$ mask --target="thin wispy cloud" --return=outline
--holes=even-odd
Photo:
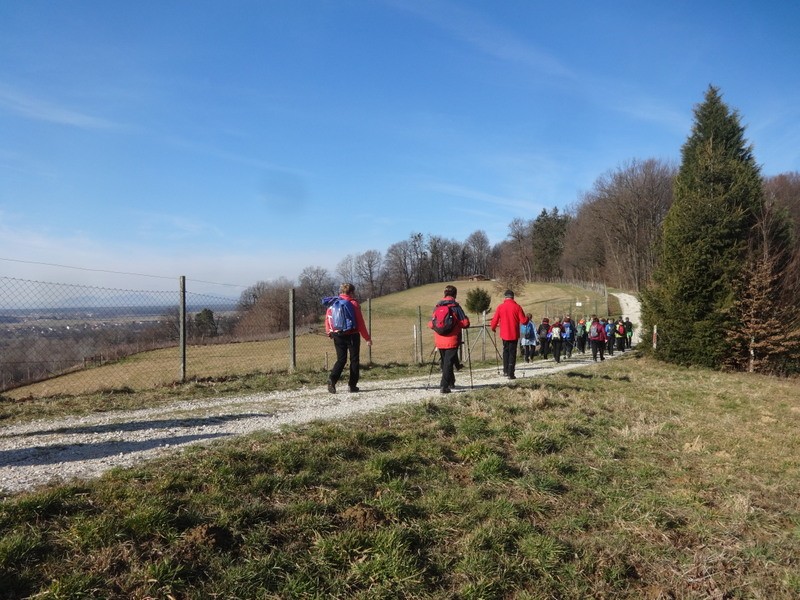
[[[517,198],[511,198],[488,193],[458,185],[445,183],[430,183],[425,186],[429,190],[448,195],[465,200],[470,200],[477,201],[516,210],[527,211],[533,210],[537,205],[533,202]]]
[[[455,38],[460,39],[486,55],[500,60],[522,64],[540,73],[558,78],[573,79],[575,76],[572,70],[551,54],[516,36],[508,30],[498,26],[478,12],[467,9],[458,3],[428,0],[422,2],[398,0],[388,0],[389,5],[413,14],[437,26]]]
[[[80,128],[89,129],[118,129],[120,125],[101,117],[97,117],[38,98],[7,86],[0,86],[0,110],[22,116],[29,119],[48,122]]]
[[[677,132],[687,132],[692,121],[691,107],[674,105],[670,102],[669,97],[659,97],[646,93],[639,84],[608,78],[603,78],[588,74],[581,79],[586,82],[583,88],[586,95],[592,98],[594,103],[605,108],[640,121],[657,123],[669,130]]]
[[[207,241],[211,238],[215,239],[224,237],[223,232],[214,225],[202,220],[181,215],[168,214],[151,212],[145,213],[140,212],[133,214],[140,220],[137,233],[144,238],[155,237],[164,240],[203,240]]]
[[[691,124],[691,112],[685,109],[681,110],[664,102],[660,99],[649,97],[642,96],[629,98],[613,105],[619,111],[638,120],[658,123],[676,132],[687,132]]]

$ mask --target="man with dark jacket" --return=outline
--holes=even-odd
[[[548,317],[544,317],[537,330],[537,334],[541,344],[540,355],[541,353],[543,359],[547,360],[550,349],[550,339],[547,337],[550,330],[550,322]]]
[[[515,369],[517,348],[520,332],[520,325],[528,323],[528,319],[520,305],[515,302],[513,290],[506,290],[504,294],[504,301],[497,308],[490,324],[491,330],[495,332],[498,325],[500,326],[500,336],[503,341],[503,374],[510,379],[515,379]]]
[[[455,377],[454,370],[459,363],[458,353],[461,340],[461,329],[470,327],[470,322],[462,308],[456,301],[457,290],[455,286],[447,285],[444,291],[444,298],[438,302],[434,311],[434,316],[427,325],[434,331],[434,338],[435,346],[439,351],[441,359],[441,369],[442,373],[439,391],[443,394],[450,393],[455,384]],[[437,333],[435,321],[438,307],[448,307],[452,316],[452,328],[446,333]]]

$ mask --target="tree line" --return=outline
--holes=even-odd
[[[797,329],[800,285],[800,178],[797,172],[762,178],[738,115],[723,103],[718,88],[710,87],[704,103],[695,109],[695,125],[682,151],[681,166],[654,158],[634,159],[598,177],[592,188],[566,209],[544,209],[534,218],[516,217],[509,223],[507,237],[492,246],[485,232],[478,229],[462,241],[435,234],[411,233],[407,239],[393,243],[384,252],[374,249],[342,257],[333,274],[318,266],[305,267],[296,282],[283,278],[258,282],[242,293],[239,303],[241,329],[268,319],[272,330],[286,329],[289,316],[285,300],[290,288],[296,289],[298,323],[312,326],[324,311],[319,298],[335,293],[341,280],[355,283],[360,298],[372,298],[426,284],[455,280],[480,275],[511,288],[528,282],[562,280],[597,282],[643,295],[647,326],[659,325],[662,334],[661,357],[677,361],[758,370],[760,346],[776,346],[753,334],[753,326],[766,330],[773,325],[755,323],[768,311],[780,320],[780,333]],[[734,359],[723,359],[731,348],[727,335],[738,340]],[[735,332],[722,325],[732,319],[745,324]],[[688,348],[670,343],[674,339],[687,340]],[[782,344],[794,345],[792,334]]]
[[[725,104],[718,88],[710,86],[702,103],[695,107],[693,129],[682,149],[682,162],[674,180],[674,200],[664,219],[657,248],[657,262],[642,296],[645,325],[656,332],[656,355],[673,363],[779,374],[800,373],[800,258],[797,173],[763,179],[751,145],[746,141],[740,115]]]

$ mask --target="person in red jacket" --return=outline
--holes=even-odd
[[[597,361],[598,350],[599,352],[600,360],[605,361],[604,354],[607,338],[604,326],[600,323],[599,319],[596,315],[592,315],[591,322],[587,330],[588,337],[592,353],[593,360]]]
[[[503,342],[503,374],[510,379],[515,379],[515,369],[517,348],[520,332],[520,325],[527,324],[528,320],[522,308],[514,299],[514,291],[506,290],[504,294],[504,301],[496,309],[490,324],[491,330],[495,332],[499,323],[500,329],[500,336]]]
[[[326,328],[326,334],[333,340],[337,358],[329,375],[327,388],[330,393],[336,393],[336,385],[342,374],[349,354],[350,362],[348,385],[350,393],[360,392],[357,386],[360,376],[360,341],[362,336],[369,347],[372,345],[371,337],[366,325],[358,302],[354,299],[355,289],[354,285],[350,283],[341,283],[339,297],[352,305],[355,316],[355,326],[347,331],[335,331],[332,322],[330,307],[327,311],[325,320]]]
[[[439,351],[441,359],[441,373],[440,392],[443,394],[450,393],[455,384],[455,378],[454,369],[460,369],[458,353],[461,340],[461,330],[470,327],[470,321],[460,305],[456,302],[457,288],[449,284],[444,290],[444,298],[437,303],[436,307],[445,306],[450,309],[453,321],[452,329],[446,333],[438,333],[434,328],[434,319],[429,320],[428,326],[434,331],[434,338],[435,346]]]

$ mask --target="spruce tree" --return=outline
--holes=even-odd
[[[675,182],[674,201],[665,219],[658,263],[653,275],[653,282],[643,294],[643,318],[647,328],[658,326],[657,355],[671,362],[719,367],[729,349],[726,340],[726,319],[731,316],[738,284],[746,270],[750,236],[762,203],[761,178],[751,147],[746,143],[738,112],[730,110],[722,100],[719,90],[710,85],[703,103],[694,108],[695,120],[691,134],[682,148],[682,162]]]

